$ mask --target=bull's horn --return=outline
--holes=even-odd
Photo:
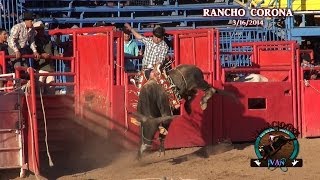
[[[146,122],[148,118],[145,116],[137,112],[131,112],[128,114],[135,116],[135,119],[136,117],[138,121],[141,122],[145,123]]]
[[[162,123],[169,120],[170,121],[179,116],[175,115],[173,116],[167,116],[159,117],[154,119],[157,123],[158,124]]]

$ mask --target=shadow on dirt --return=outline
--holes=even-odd
[[[201,147],[199,147],[199,149],[193,152],[186,154],[180,156],[167,158],[156,161],[142,162],[141,161],[140,166],[147,166],[153,164],[161,163],[164,162],[168,162],[172,164],[173,165],[179,164],[198,158],[208,158],[211,156],[217,155],[220,154],[236,149],[241,145],[235,144],[237,145],[234,145],[228,142],[221,142],[221,143],[209,146]],[[152,152],[155,153],[159,153],[157,152]]]

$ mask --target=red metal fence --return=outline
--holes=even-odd
[[[296,67],[295,59],[296,55],[296,43],[292,41],[287,41],[285,42],[272,42],[250,43],[234,43],[233,47],[242,46],[252,46],[253,49],[252,56],[253,67],[247,68],[226,68],[222,69],[222,81],[225,90],[235,93],[240,100],[242,104],[236,104],[227,98],[223,98],[222,109],[223,129],[225,134],[222,136],[230,138],[233,141],[249,141],[255,139],[255,131],[264,127],[269,123],[276,121],[280,121],[292,124],[297,128],[297,99],[296,92],[297,92],[295,71]],[[255,73],[260,74],[268,78],[269,82],[252,82],[248,83],[244,82],[226,82],[226,76],[232,73]]]
[[[173,121],[170,127],[165,146],[169,148],[200,146],[214,143],[223,138],[229,138],[233,141],[249,141],[253,139],[255,131],[273,121],[280,121],[293,124],[297,128],[302,129],[302,136],[319,136],[319,124],[317,120],[318,114],[316,110],[317,106],[313,102],[319,95],[317,90],[320,86],[317,80],[308,81],[309,86],[304,85],[303,72],[309,70],[300,67],[299,56],[300,52],[295,41],[247,43],[234,43],[233,46],[249,46],[253,47],[253,52],[230,52],[230,54],[247,53],[251,54],[253,67],[247,68],[226,68],[222,69],[219,63],[219,38],[218,31],[213,29],[199,29],[197,30],[170,31],[166,32],[173,36],[174,58],[174,66],[181,64],[193,64],[198,66],[204,71],[206,80],[217,88],[222,88],[235,93],[240,100],[241,104],[236,104],[227,98],[216,95],[210,100],[208,108],[203,112],[200,108],[200,98],[203,92],[199,92],[192,104],[193,113],[189,116],[181,109],[181,116]],[[123,34],[112,27],[101,27],[97,28],[90,28],[55,30],[50,31],[50,35],[59,34],[72,34],[74,55],[70,57],[53,57],[53,59],[71,60],[71,73],[57,73],[41,74],[34,72],[31,68],[27,69],[23,68],[17,69],[17,77],[19,77],[18,70],[27,71],[30,75],[31,89],[29,102],[33,116],[29,119],[28,134],[29,169],[36,173],[39,173],[39,161],[35,90],[35,77],[41,75],[67,75],[74,76],[74,82],[64,83],[52,83],[48,85],[69,85],[74,86],[75,114],[89,122],[106,129],[104,133],[108,136],[113,131],[118,133],[120,142],[127,147],[136,147],[139,142],[139,128],[131,123],[128,113],[136,110],[132,103],[136,103],[137,95],[133,94],[133,87],[128,81],[131,74],[124,72]],[[239,73],[260,73],[268,78],[269,82],[248,83],[240,82],[226,82],[226,74]],[[0,64],[5,65],[5,55],[0,53]],[[86,36],[82,33],[93,33]],[[310,53],[308,50],[302,53]]]

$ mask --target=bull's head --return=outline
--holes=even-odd
[[[135,113],[130,113],[140,122],[140,126],[142,127],[141,135],[143,144],[151,145],[155,134],[158,130],[158,128],[161,123],[164,124],[170,123],[173,119],[177,117],[176,115],[172,116],[165,116],[154,118],[145,116],[137,112],[133,112]]]

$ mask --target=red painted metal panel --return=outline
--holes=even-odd
[[[315,70],[320,70],[320,68],[318,67],[311,68],[303,67],[299,67],[297,73],[298,71],[298,78],[297,83],[298,81],[299,89],[298,93],[300,104],[299,109],[301,121],[300,122],[300,129],[302,133],[302,137],[320,137],[320,124],[319,117],[320,115],[317,104],[320,98],[320,80],[305,80],[304,78],[304,74],[306,71]],[[300,60],[296,63],[299,64]]]
[[[259,47],[258,58],[258,64],[261,66],[272,66],[291,65],[292,63],[293,57],[292,57],[293,55],[290,49],[288,50],[278,50],[281,48],[277,47],[272,50],[266,50],[266,48]]]
[[[78,53],[79,75],[80,104],[81,114],[85,117],[89,119],[96,119],[88,117],[93,115],[91,113],[106,117],[110,117],[111,89],[110,85],[113,81],[113,77],[110,76],[110,67],[109,50],[108,45],[110,42],[108,36],[99,35],[93,36],[87,36],[77,35],[78,50],[77,48]],[[101,126],[107,127],[108,122],[100,122]]]
[[[19,119],[19,111],[17,110],[15,111],[10,111],[4,112],[6,111],[0,111],[1,118],[0,125],[0,130],[3,129],[16,129],[17,127],[17,126]]]
[[[12,94],[5,95],[0,92],[0,169],[14,168],[18,168],[22,166],[23,161],[22,152],[21,154],[22,149],[21,144],[22,144],[20,135],[16,133],[19,123],[19,115],[20,111],[15,109],[17,101],[18,96],[16,93]]]
[[[211,99],[206,110],[202,111],[200,107],[200,100],[204,93],[198,90],[198,94],[191,104],[192,109],[192,113],[190,116],[185,112],[182,103],[181,116],[175,119],[170,126],[169,131],[165,144],[166,148],[175,148],[184,147],[201,146],[212,143],[217,141],[218,137],[213,137],[213,133],[217,128],[217,132],[219,127],[213,127],[214,121],[219,121],[219,119],[213,119],[214,116],[213,109],[215,109],[215,98]],[[214,66],[215,62],[213,56],[218,54],[219,49],[214,49],[215,45],[214,39],[216,31],[210,29],[200,30],[188,30],[188,32],[183,31],[172,33],[176,37],[174,43],[174,50],[177,54],[176,64],[192,64],[198,66],[204,72],[205,80],[212,85],[215,78]]]
[[[21,144],[20,140],[19,135],[14,132],[16,131],[10,132],[1,132],[2,129],[0,127],[0,169],[14,168],[18,168],[21,167],[22,163],[21,161],[22,159],[20,151],[21,151]]]
[[[138,143],[140,142],[140,128],[132,123],[131,124],[131,120],[132,116],[128,115],[128,112],[136,112],[137,110],[138,98],[138,94],[136,94],[136,87],[133,85],[129,83],[130,76],[134,75],[132,74],[126,74],[124,81],[125,85],[125,108],[126,112],[125,116],[125,120],[128,124],[127,128],[126,137],[127,138],[129,142]]]
[[[194,100],[191,105],[192,109],[192,113],[189,117],[183,108],[181,115],[173,121],[169,129],[169,133],[166,138],[165,145],[166,148],[176,148],[197,146],[201,146],[213,143],[213,121],[216,119],[213,119],[213,112],[212,114],[214,103],[214,97],[209,101],[207,109],[203,112],[200,107],[200,103],[201,97],[204,93],[200,91]]]
[[[8,94],[6,95],[0,94],[0,110],[4,111],[8,110],[12,110],[16,109],[16,105],[17,105],[18,98],[16,94]]]
[[[320,100],[320,80],[309,80],[309,86],[304,86],[306,85],[302,84],[302,94],[303,98],[302,103],[302,122],[303,132],[302,130],[303,137],[319,137],[320,135],[320,123],[319,119],[320,115],[319,107],[317,104]]]
[[[0,169],[9,169],[13,168],[17,169],[22,167],[25,162],[26,158],[23,146],[24,132],[23,130],[19,129],[20,120],[20,112],[19,107],[21,100],[19,101],[18,97],[20,96],[19,93],[12,92],[9,94],[0,93]]]
[[[225,90],[235,93],[239,99],[241,103],[240,104],[236,104],[228,98],[224,98],[223,105],[223,118],[224,126],[223,128],[226,132],[225,136],[229,138],[233,141],[249,141],[255,139],[255,131],[260,129],[264,127],[269,123],[276,121],[281,121],[287,123],[294,124],[293,113],[293,97],[296,94],[292,94],[292,84],[288,82],[270,82],[266,83],[225,83]],[[248,104],[249,98],[264,98],[266,102],[266,109],[250,109]]]
[[[114,92],[116,92],[116,95],[112,97],[112,106],[114,106],[114,115],[112,121],[114,124],[114,130],[115,130],[118,137],[117,137],[119,141],[117,142],[121,142],[122,145],[127,148],[130,149],[136,148],[138,144],[137,138],[135,137],[139,137],[137,133],[139,131],[135,131],[138,129],[134,129],[130,128],[130,125],[132,125],[129,120],[131,120],[130,119],[126,117],[126,111],[124,111],[128,108],[130,109],[133,107],[126,107],[124,106],[125,98],[125,86],[114,86]]]
[[[228,68],[222,69],[222,76],[221,78],[224,83],[225,89],[234,92],[240,98],[241,104],[236,104],[228,98],[223,98],[223,128],[225,131],[224,137],[229,138],[233,141],[249,141],[253,140],[255,131],[260,128],[273,121],[281,121],[293,124],[296,129],[299,125],[297,100],[296,69],[296,64],[295,57],[297,53],[297,44],[293,41],[287,41],[283,42],[264,42],[234,43],[232,47],[247,46],[252,46],[253,48],[252,60],[255,66],[251,68],[235,68],[237,69]],[[254,73],[258,73],[265,76],[270,80],[266,83],[252,83],[254,82],[246,83],[237,82],[229,83],[225,83],[225,75],[231,72]],[[250,98],[261,98],[265,99],[266,105],[266,109],[249,109],[249,105],[248,103]],[[259,99],[260,103],[264,100]],[[260,88],[260,92],[256,90]]]

